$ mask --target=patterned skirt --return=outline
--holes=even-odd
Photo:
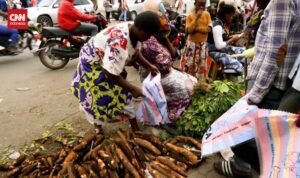
[[[197,83],[197,79],[194,77],[186,73],[174,69],[172,67],[170,73],[162,77],[161,82],[164,92],[166,96],[168,111],[169,119],[174,122],[175,122],[180,115],[184,112],[186,108],[190,103],[192,99],[194,85]]]
[[[224,65],[224,73],[232,73],[239,74],[243,73],[244,69],[243,70],[243,65],[245,61],[245,59],[244,57],[240,57],[234,58],[229,55],[232,54],[238,54],[243,53],[245,49],[240,47],[228,46],[221,50],[217,50],[215,46],[216,45],[210,44],[208,46],[208,53],[216,62],[221,63]]]
[[[186,72],[194,76],[199,80],[201,80],[205,78],[206,76],[207,67],[206,67],[207,47],[207,42],[195,43],[189,40],[188,39],[184,49],[182,58],[181,59],[181,70],[184,72]]]
[[[97,54],[96,49],[92,43],[90,43],[85,45],[82,49],[80,53],[79,59],[79,63],[75,72],[72,83],[72,91],[74,95],[78,98],[80,103],[80,107],[85,113],[89,122],[93,124],[101,124],[101,122],[112,122],[117,120],[121,120],[124,118],[124,114],[128,116],[132,116],[132,110],[126,110],[126,106],[131,103],[131,94],[119,86],[115,84],[115,82],[107,77],[105,73],[103,72],[101,60]],[[123,78],[126,78],[127,74],[125,70],[121,74]]]

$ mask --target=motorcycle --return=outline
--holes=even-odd
[[[41,25],[37,23],[34,23],[30,21],[28,23],[28,29],[22,30],[18,30],[18,42],[17,44],[18,52],[14,53],[8,50],[9,45],[11,44],[10,37],[8,36],[1,36],[0,39],[0,56],[14,56],[19,54],[28,48],[29,50],[33,51],[38,49],[40,41],[39,34],[41,27]]]
[[[90,38],[85,34],[75,34],[71,32],[66,31],[58,27],[44,27],[41,34],[43,40],[40,46],[38,51],[35,52],[39,57],[42,64],[46,67],[50,69],[55,70],[63,68],[68,64],[69,60],[75,59],[79,57],[79,54],[82,47],[88,40]],[[94,23],[98,28],[99,32],[107,27],[107,21],[104,16],[99,13],[95,15],[98,16],[97,17]]]

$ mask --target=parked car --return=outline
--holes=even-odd
[[[143,4],[144,0],[127,0],[127,4],[129,9],[127,13],[127,20],[134,20],[139,13],[143,12]],[[119,2],[118,0],[114,0],[111,13],[112,13],[112,17],[117,20],[118,20],[121,13],[121,10],[118,8],[120,7]]]
[[[58,22],[57,23],[58,8],[61,1],[62,0],[42,0],[38,5],[38,7],[31,7],[27,8],[28,10],[28,17],[31,21],[39,23],[43,25],[44,26],[53,26],[57,24]],[[92,13],[94,11],[93,7],[93,3],[89,0],[75,0],[74,2],[75,8],[82,12],[88,13]]]

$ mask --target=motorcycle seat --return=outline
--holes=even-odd
[[[42,36],[45,37],[59,37],[68,36],[72,35],[72,33],[62,29],[58,27],[44,27],[42,31]]]

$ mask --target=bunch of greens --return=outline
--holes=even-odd
[[[203,85],[199,84],[194,88],[194,95],[192,101],[190,105],[183,114],[176,122],[177,129],[180,133],[201,139],[203,135],[210,126],[214,121],[231,107],[241,96],[241,89],[243,88],[243,84],[226,81],[214,81],[211,85],[210,91],[208,92],[206,87],[203,88]]]

